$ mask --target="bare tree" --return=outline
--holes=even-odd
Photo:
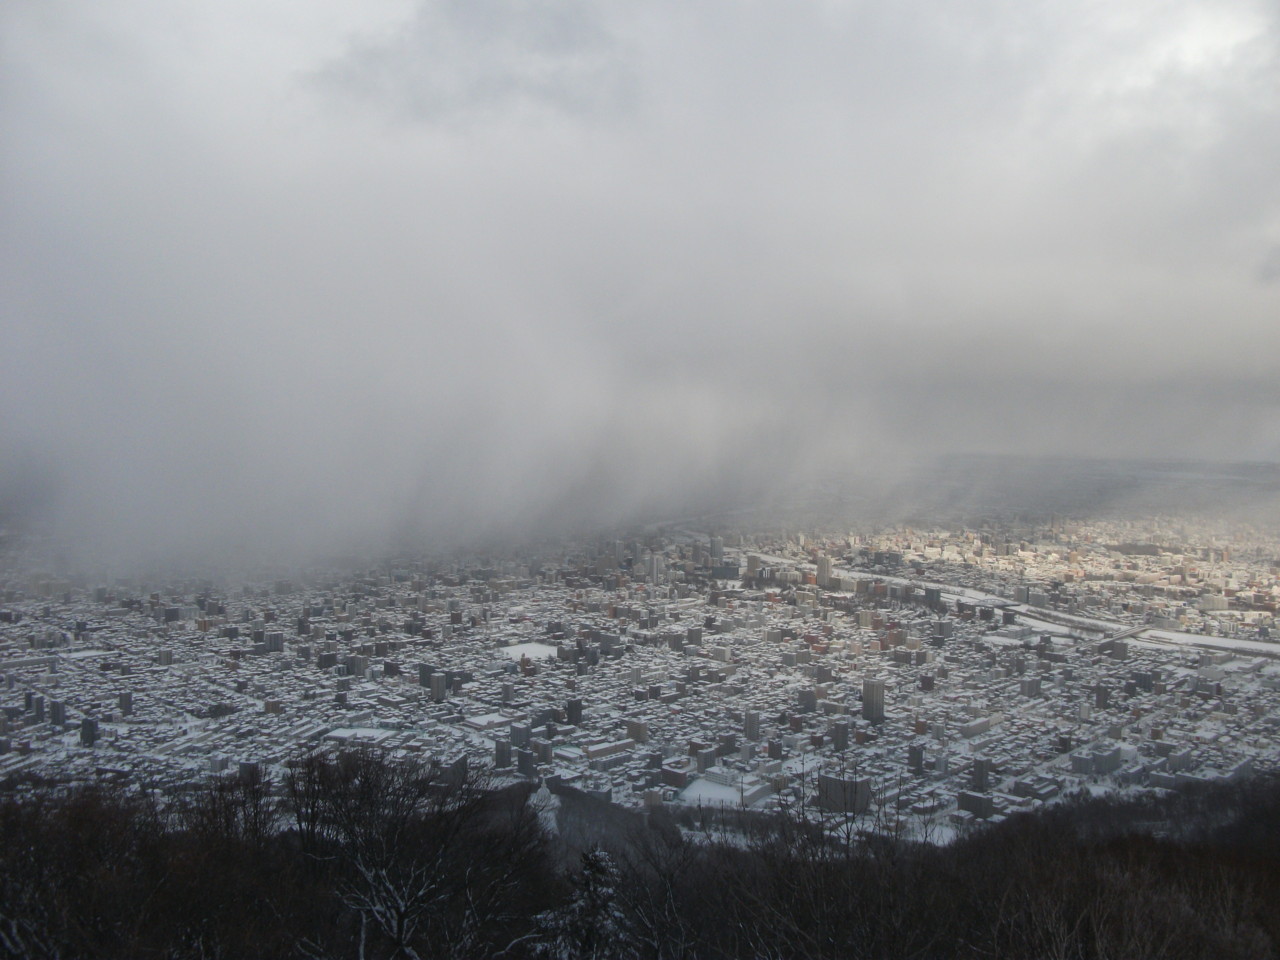
[[[487,951],[482,942],[511,918],[504,912],[518,900],[524,878],[539,867],[546,841],[524,793],[495,792],[485,776],[462,763],[450,766],[418,759],[390,759],[369,750],[328,759],[312,755],[293,766],[286,788],[293,819],[306,846],[332,864],[339,898],[355,919],[357,955],[419,958],[425,950],[437,955],[476,956]]]

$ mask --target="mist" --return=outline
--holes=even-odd
[[[1266,2],[1057,5],[906,3],[581,3],[568,0],[338,3],[273,0],[189,9],[147,0],[18,0],[0,9],[0,243],[0,506],[10,517],[41,516],[100,556],[326,551],[354,544],[451,542],[608,522],[719,502],[771,498],[830,470],[886,478],[948,453],[1280,461],[1280,9]]]

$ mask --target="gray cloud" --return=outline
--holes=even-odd
[[[350,97],[358,106],[381,105],[409,118],[468,123],[491,112],[533,105],[577,115],[593,115],[625,110],[634,78],[624,45],[606,29],[595,6],[575,0],[442,0],[420,3],[409,21],[383,36],[360,38],[341,56],[318,70],[317,79],[333,93]]]
[[[1280,280],[1280,244],[1265,255],[1257,270],[1258,279],[1263,283],[1272,284]]]
[[[1192,2],[1129,7],[801,2],[778,8],[732,4],[439,3],[346,5],[278,0],[184,12],[150,0],[114,0],[88,11],[70,3],[13,3],[0,11],[3,158],[0,473],[8,502],[49,506],[67,529],[122,555],[276,546],[287,552],[413,535],[441,538],[595,521],[733,496],[775,496],[795,480],[850,462],[878,472],[948,451],[1280,459],[1279,292],[1270,269],[1280,237],[1279,27],[1272,4]]]

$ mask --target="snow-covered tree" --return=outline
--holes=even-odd
[[[583,853],[580,873],[572,878],[573,892],[567,904],[538,916],[539,940],[538,954],[548,960],[629,960],[637,955],[625,915],[618,901],[619,871],[611,856],[604,850],[596,848]]]

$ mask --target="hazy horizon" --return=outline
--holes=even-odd
[[[780,496],[803,479],[848,469],[894,488],[939,456],[966,454],[1280,463],[1280,7],[1260,1],[1032,6],[805,2],[787,5],[388,0],[351,5],[290,0],[179,9],[153,0],[17,0],[0,9],[2,313],[0,334],[0,504],[38,512],[104,555],[323,550],[416,537],[455,540],[602,522],[708,502]]]

